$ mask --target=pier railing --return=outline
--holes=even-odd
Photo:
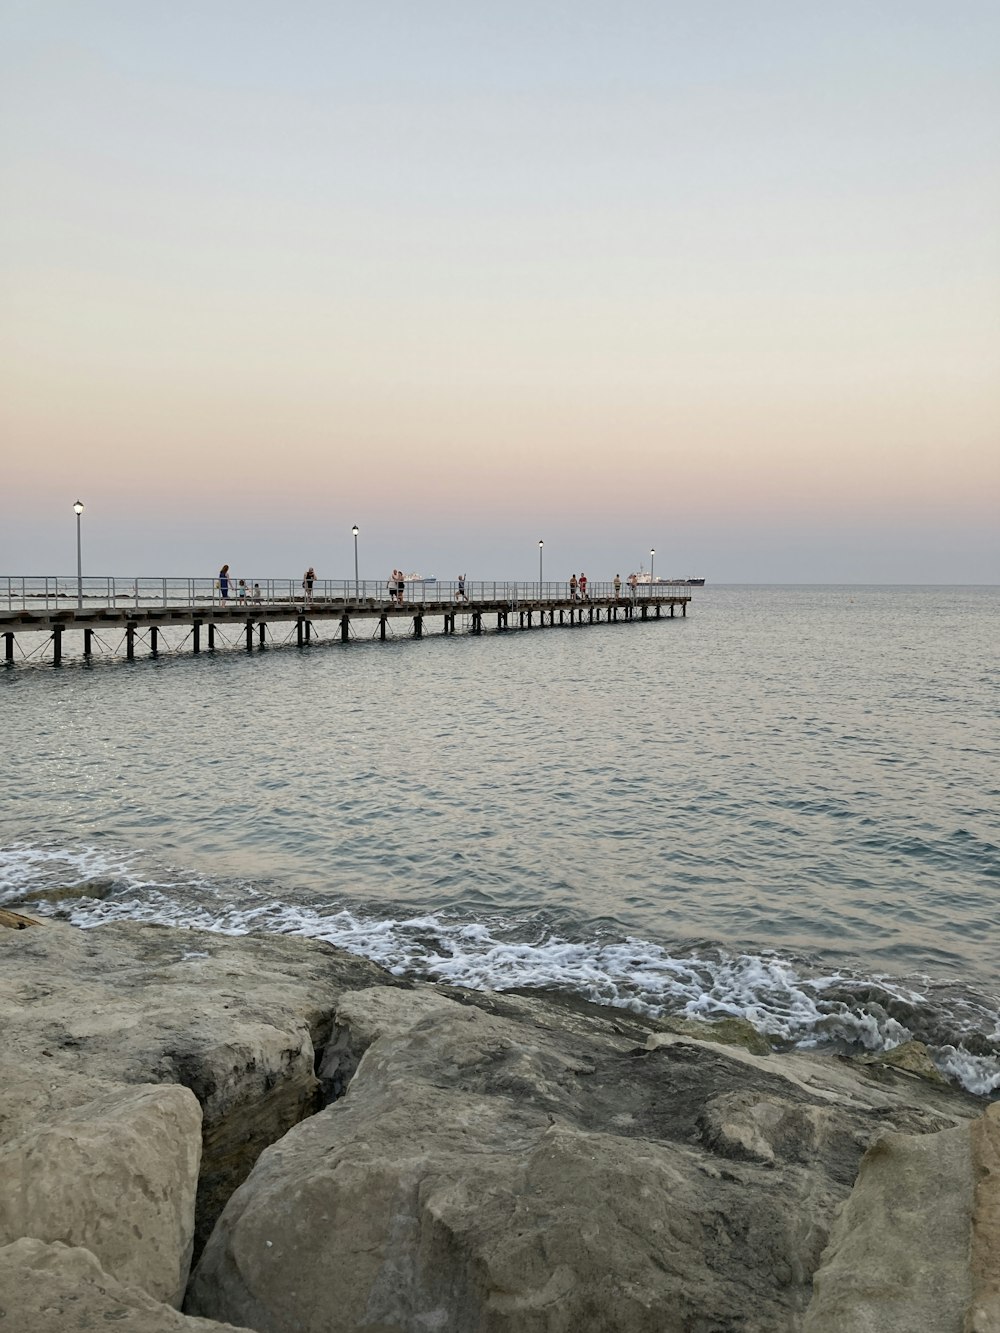
[[[281,607],[340,604],[394,605],[398,599],[385,579],[316,579],[309,591],[301,578],[230,578],[225,591],[217,577],[141,577],[54,575],[0,576],[0,608],[13,611],[69,609],[134,608]],[[403,582],[402,602],[420,605],[502,602],[514,607],[527,603],[566,601],[571,594],[567,581],[466,580],[463,593],[457,581],[408,579]],[[691,594],[685,583],[661,580],[631,587],[623,580],[617,596],[622,601]],[[613,580],[589,582],[586,599],[613,599],[616,595]]]

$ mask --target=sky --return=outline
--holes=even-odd
[[[400,567],[444,578],[536,578],[542,538],[547,578],[584,568],[595,580],[655,564],[656,573],[725,582],[1000,583],[1000,7],[992,0],[506,0],[369,0],[0,0],[0,574],[72,573],[76,562],[75,499],[81,499],[85,572],[151,576],[213,574],[224,561],[252,576],[351,576],[356,522],[362,578]]]

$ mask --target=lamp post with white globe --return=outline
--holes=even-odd
[[[539,559],[539,596],[541,599],[543,586],[543,549],[544,543],[542,539],[539,539],[538,543]]]
[[[352,528],[352,533],[354,541],[355,584],[355,594],[357,600],[359,597],[359,584],[358,561],[358,541],[359,529],[356,523]]]
[[[76,515],[77,559],[78,609],[82,610],[83,595],[82,590],[82,556],[81,533],[81,516],[86,506],[78,499],[74,504],[73,508]]]

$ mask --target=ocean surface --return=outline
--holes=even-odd
[[[125,917],[233,932],[277,931],[323,938],[399,971],[481,988],[557,988],[648,1014],[744,1015],[782,1047],[877,1051],[919,1037],[947,1075],[979,1094],[1000,1096],[1000,595],[998,587],[723,586],[695,590],[688,618],[443,638],[372,640],[135,661],[69,662],[57,670],[38,658],[0,672],[0,904],[14,904],[39,889],[73,891],[39,908],[86,927]]]

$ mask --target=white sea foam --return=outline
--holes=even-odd
[[[976,1095],[989,1096],[1000,1090],[1000,1063],[995,1056],[979,1056],[971,1054],[961,1045],[957,1047],[948,1045],[934,1049],[934,1062],[942,1072]]]
[[[48,848],[21,842],[16,842],[0,848],[0,904],[18,900],[31,891],[64,884],[79,885],[98,879],[134,879],[137,885],[142,881],[132,872],[137,860],[126,854],[116,854],[90,846],[71,848]]]
[[[771,955],[715,951],[678,955],[644,939],[574,940],[550,932],[529,940],[510,937],[510,922],[462,921],[431,913],[398,918],[369,915],[345,907],[329,912],[280,900],[249,884],[239,885],[238,902],[210,882],[183,876],[184,884],[143,878],[135,862],[91,849],[47,855],[37,849],[20,862],[36,883],[66,878],[74,871],[82,880],[113,876],[116,890],[105,899],[86,897],[38,906],[86,929],[121,919],[184,926],[235,935],[268,932],[320,939],[378,963],[396,975],[409,974],[472,989],[559,989],[598,1003],[654,1017],[670,1014],[709,1021],[725,1017],[744,1018],[781,1048],[888,1050],[910,1039],[915,1032],[871,998],[873,987],[889,1002],[919,1016],[925,995],[885,978],[852,978],[841,971],[814,976],[789,959]],[[1000,1087],[1000,1060],[994,1055],[972,1055],[963,1047],[956,1028],[953,1044],[929,1047],[940,1070],[975,1094],[988,1095]],[[0,855],[0,875],[9,865]]]

